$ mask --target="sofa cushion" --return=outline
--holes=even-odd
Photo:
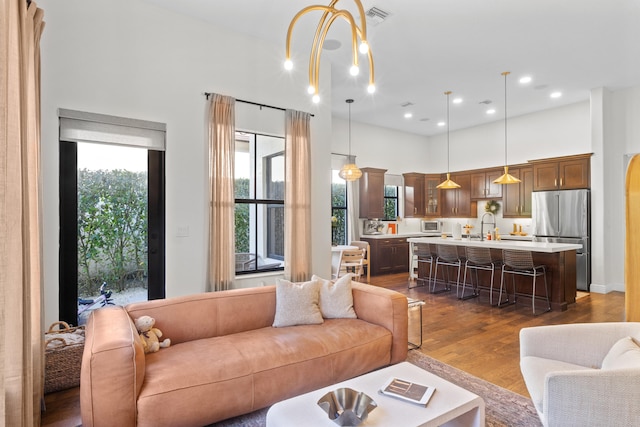
[[[269,327],[223,336],[181,343],[148,355],[145,381],[138,400],[138,425],[154,425],[142,421],[163,419],[164,425],[207,425],[233,415],[226,408],[240,409],[244,414],[272,404],[280,400],[300,394],[365,373],[388,364],[392,337],[386,328],[357,319],[329,319],[321,325],[305,325],[289,328],[275,328]],[[194,401],[201,400],[203,396],[214,396],[219,416],[215,419],[208,418],[207,404],[193,405]],[[175,409],[189,407],[188,413]]]
[[[602,365],[602,369],[613,369],[636,368],[640,368],[640,348],[633,338],[629,337],[624,337],[616,342],[611,348],[610,350],[603,360]]]
[[[351,282],[352,278],[352,274],[346,274],[335,281],[327,280],[314,275],[311,280],[317,280],[321,283],[320,292],[319,305],[323,318],[358,318],[353,307],[353,299]]]
[[[566,362],[532,356],[521,357],[520,364],[523,377],[532,400],[539,413],[544,413],[543,403],[545,383],[547,374],[552,372],[561,371],[593,370],[590,368]]]
[[[319,300],[320,282],[316,280],[300,283],[295,283],[282,279],[277,279],[276,286],[276,307],[273,327],[281,327],[311,324],[320,324],[324,322],[319,307]]]

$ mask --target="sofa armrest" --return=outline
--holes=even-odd
[[[115,426],[136,426],[137,400],[144,379],[145,369],[145,357],[141,341],[132,320],[123,307],[110,306],[94,311],[89,318],[86,328],[85,344],[82,361],[80,396],[82,423],[84,427]]]
[[[599,368],[605,356],[616,341],[627,336],[640,336],[640,323],[630,322],[612,322],[608,323],[594,323],[568,324],[523,328],[520,332],[520,357],[533,356],[561,361],[594,368]]]
[[[352,282],[354,309],[359,319],[378,325],[383,326],[391,332],[393,337],[390,364],[394,364],[406,360],[408,347],[408,311],[407,298],[400,293],[387,289],[357,282]]]
[[[589,426],[625,426],[636,425],[640,417],[640,407],[637,403],[640,399],[640,370],[636,369],[613,370],[561,371],[548,374],[545,381],[543,408],[546,427]]]

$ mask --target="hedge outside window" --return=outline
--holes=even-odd
[[[343,245],[347,244],[347,225],[348,221],[347,216],[347,188],[346,181],[338,176],[339,170],[332,170],[331,200],[332,204],[331,214],[332,216],[331,221],[332,245]]]
[[[398,196],[399,192],[397,186],[385,185],[384,190],[384,220],[396,221],[398,214]]]
[[[244,132],[236,132],[235,153],[235,216],[236,274],[253,273],[259,271],[280,270],[284,268],[284,139],[276,137]]]

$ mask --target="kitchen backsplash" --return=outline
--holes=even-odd
[[[501,234],[507,234],[513,231],[513,224],[515,223],[517,227],[522,226],[522,232],[531,234],[532,221],[528,218],[502,218],[502,203],[498,202],[500,208],[498,212],[495,216],[496,224]],[[485,212],[485,207],[486,201],[478,201],[478,207],[477,218],[441,218],[444,224],[443,227],[445,233],[452,233],[453,227],[458,223],[463,226],[467,224],[474,226],[471,232],[475,234],[480,232],[480,223],[482,216]],[[384,234],[388,234],[388,224],[392,223],[396,224],[397,233],[401,234],[412,233],[420,233],[421,218],[405,218],[394,222],[386,221],[382,221],[383,227],[380,231]],[[361,219],[361,231],[363,223]]]

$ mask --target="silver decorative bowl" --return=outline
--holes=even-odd
[[[348,388],[339,388],[324,395],[317,403],[328,415],[329,419],[341,426],[356,426],[365,421],[369,413],[375,409],[377,405],[373,399],[364,393]]]

